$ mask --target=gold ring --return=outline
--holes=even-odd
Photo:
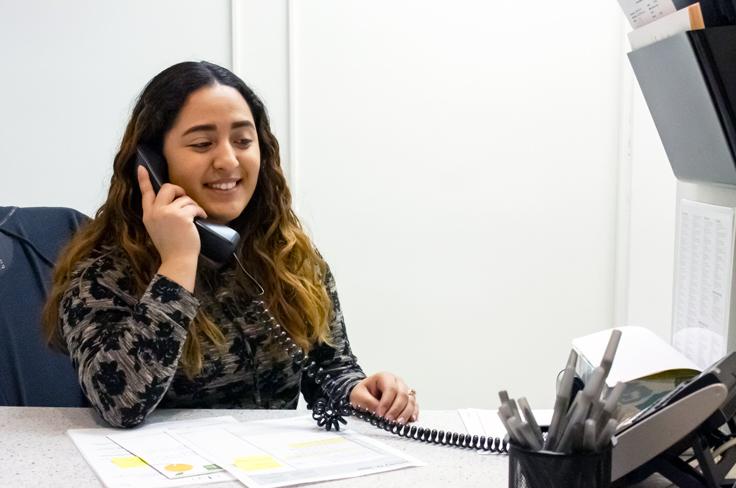
[[[410,396],[416,396],[416,390],[412,388],[410,388],[407,393]]]

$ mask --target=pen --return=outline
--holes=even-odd
[[[555,447],[558,437],[558,433],[561,426],[561,423],[567,412],[567,408],[570,402],[572,383],[575,372],[574,367],[570,367],[568,360],[568,365],[565,369],[560,383],[558,387],[556,399],[547,437],[545,441],[545,449],[551,450]]]
[[[569,424],[564,434],[555,450],[558,452],[567,453],[571,451],[576,439],[580,437],[583,427],[583,423],[575,423],[573,424]]]
[[[525,436],[522,431],[522,423],[520,419],[514,416],[507,419],[507,421],[509,426],[514,433],[516,439],[516,443],[522,447],[526,448],[530,446]]]
[[[587,419],[584,424],[583,441],[583,448],[588,451],[594,451],[596,447],[596,438],[595,434],[596,426],[596,422],[591,419]]]
[[[577,352],[573,349],[570,352],[567,363],[565,368],[571,368],[575,369],[577,364],[578,356]]]
[[[593,399],[591,403],[591,407],[588,416],[589,419],[599,419],[602,413],[604,404],[601,400],[597,399]]]
[[[618,382],[605,399],[599,420],[597,425],[602,429],[610,418],[614,417],[614,414],[618,407],[618,402],[625,388],[625,384],[621,382]]]
[[[542,446],[541,441],[535,436],[529,423],[527,422],[520,422],[519,426],[519,430],[526,442],[527,446],[534,450],[541,450]]]
[[[605,372],[605,377],[607,377],[610,371],[622,334],[620,330],[614,329],[611,334],[609,341],[600,364],[600,366],[604,368]]]
[[[559,451],[565,449],[572,445],[573,440],[573,435],[578,434],[582,431],[583,425],[588,415],[592,400],[599,396],[603,382],[605,373],[603,367],[600,366],[595,368],[588,383],[583,390],[576,397],[568,415],[568,420],[564,431],[560,435]]]
[[[608,443],[610,443],[613,436],[615,432],[618,422],[616,419],[610,418],[600,433],[596,442],[596,450],[600,451],[606,447]]]
[[[509,423],[507,418],[502,414],[500,408],[497,413],[500,419],[506,430],[511,441],[516,444],[521,445],[522,443],[520,439],[520,434],[513,429]]]
[[[537,440],[540,446],[539,449],[541,449],[544,442],[544,438],[541,429],[538,424],[533,414],[533,412],[526,398],[521,396],[518,401],[519,407],[523,414],[526,421],[530,427],[531,432]]]

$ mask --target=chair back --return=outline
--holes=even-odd
[[[59,252],[79,226],[89,219],[83,214],[70,208],[39,207],[35,208],[0,207],[0,406],[42,406],[71,407],[88,406],[87,401],[80,388],[75,369],[68,357],[49,348],[42,337],[41,324],[41,312],[50,288],[52,270]]]

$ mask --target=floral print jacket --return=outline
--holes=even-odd
[[[235,269],[229,266],[215,275],[214,285],[200,286],[201,276],[194,294],[161,275],[156,274],[143,294],[138,297],[132,290],[130,262],[120,249],[102,247],[74,268],[71,282],[60,303],[60,327],[83,391],[93,406],[110,425],[128,428],[140,424],[157,406],[163,408],[254,408],[295,409],[301,390],[309,404],[324,394],[319,387],[287,354],[268,330],[262,308],[250,297],[235,295],[222,285],[234,277]],[[310,358],[334,378],[338,396],[345,398],[356,384],[365,376],[350,348],[333,276],[328,269],[326,285],[333,307],[331,322],[332,345],[320,344],[311,349]],[[179,364],[190,323],[201,308],[218,327],[226,339],[224,347],[215,345],[206,339],[200,339],[203,356],[203,368],[193,379],[186,376]]]

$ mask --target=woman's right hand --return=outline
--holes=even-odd
[[[201,246],[199,235],[193,221],[195,217],[207,218],[206,213],[195,201],[188,197],[181,187],[168,183],[163,184],[157,195],[154,191],[146,168],[139,166],[137,170],[138,181],[142,196],[143,222],[148,233],[161,258],[159,273],[187,288],[191,292],[194,287],[197,261]]]

